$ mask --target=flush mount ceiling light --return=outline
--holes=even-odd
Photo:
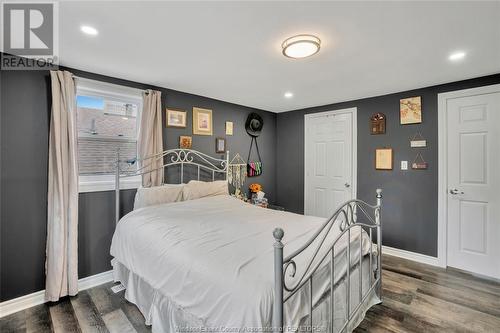
[[[456,61],[461,60],[465,58],[466,53],[462,51],[458,51],[450,54],[448,58],[451,61]]]
[[[80,29],[82,32],[88,35],[94,36],[98,34],[98,30],[90,26],[84,26],[86,25],[82,26],[81,25]]]
[[[320,49],[321,40],[317,37],[312,35],[303,34],[291,37],[285,40],[282,44],[282,52],[284,56],[297,59],[311,56],[317,53]]]
[[[285,92],[284,95],[285,98],[292,98],[293,97],[293,93],[291,92]]]

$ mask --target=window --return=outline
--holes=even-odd
[[[117,149],[120,149],[120,159],[130,159],[137,156],[137,141],[140,117],[140,112],[142,108],[142,95],[140,90],[84,79],[77,79],[76,116],[78,139],[78,161],[80,184],[80,192],[85,192],[113,190],[115,181],[114,177],[116,165]],[[121,188],[135,188],[141,185],[140,177],[121,179]]]

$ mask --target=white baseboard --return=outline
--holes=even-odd
[[[108,282],[113,281],[113,272],[114,271],[111,270],[104,272],[91,276],[84,278],[78,280],[78,287],[79,291],[85,290],[94,287]]]
[[[45,290],[37,292],[6,301],[0,303],[0,318],[25,309],[41,304],[45,303]]]
[[[0,303],[0,318],[19,311],[38,305],[42,304],[46,302],[45,297],[45,290],[43,290],[30,294],[6,301]],[[91,276],[83,278],[78,280],[78,287],[79,291],[87,289],[109,282],[113,280],[113,274],[112,270],[108,271]]]
[[[439,261],[437,257],[434,257],[404,250],[394,248],[387,246],[382,246],[382,253],[390,255],[421,263],[438,267],[443,267]]]

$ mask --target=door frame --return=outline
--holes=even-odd
[[[336,115],[350,113],[352,116],[352,161],[351,165],[352,179],[352,183],[351,185],[353,198],[351,199],[357,198],[357,107],[353,107],[349,108],[328,111],[313,113],[305,114],[304,117],[304,190],[304,202],[303,200],[304,208],[304,215],[305,213],[307,194],[306,158],[307,156],[307,143],[306,145],[307,133],[306,135],[308,120],[312,118],[331,115]]]
[[[447,136],[447,101],[451,99],[500,92],[500,84],[479,87],[454,91],[438,94],[438,245],[437,250],[438,266],[443,267],[447,267],[447,234],[448,218],[447,214],[448,208],[448,195],[447,172],[448,163]]]

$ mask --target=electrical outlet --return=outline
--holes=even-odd
[[[401,161],[401,170],[408,170],[408,161]]]

